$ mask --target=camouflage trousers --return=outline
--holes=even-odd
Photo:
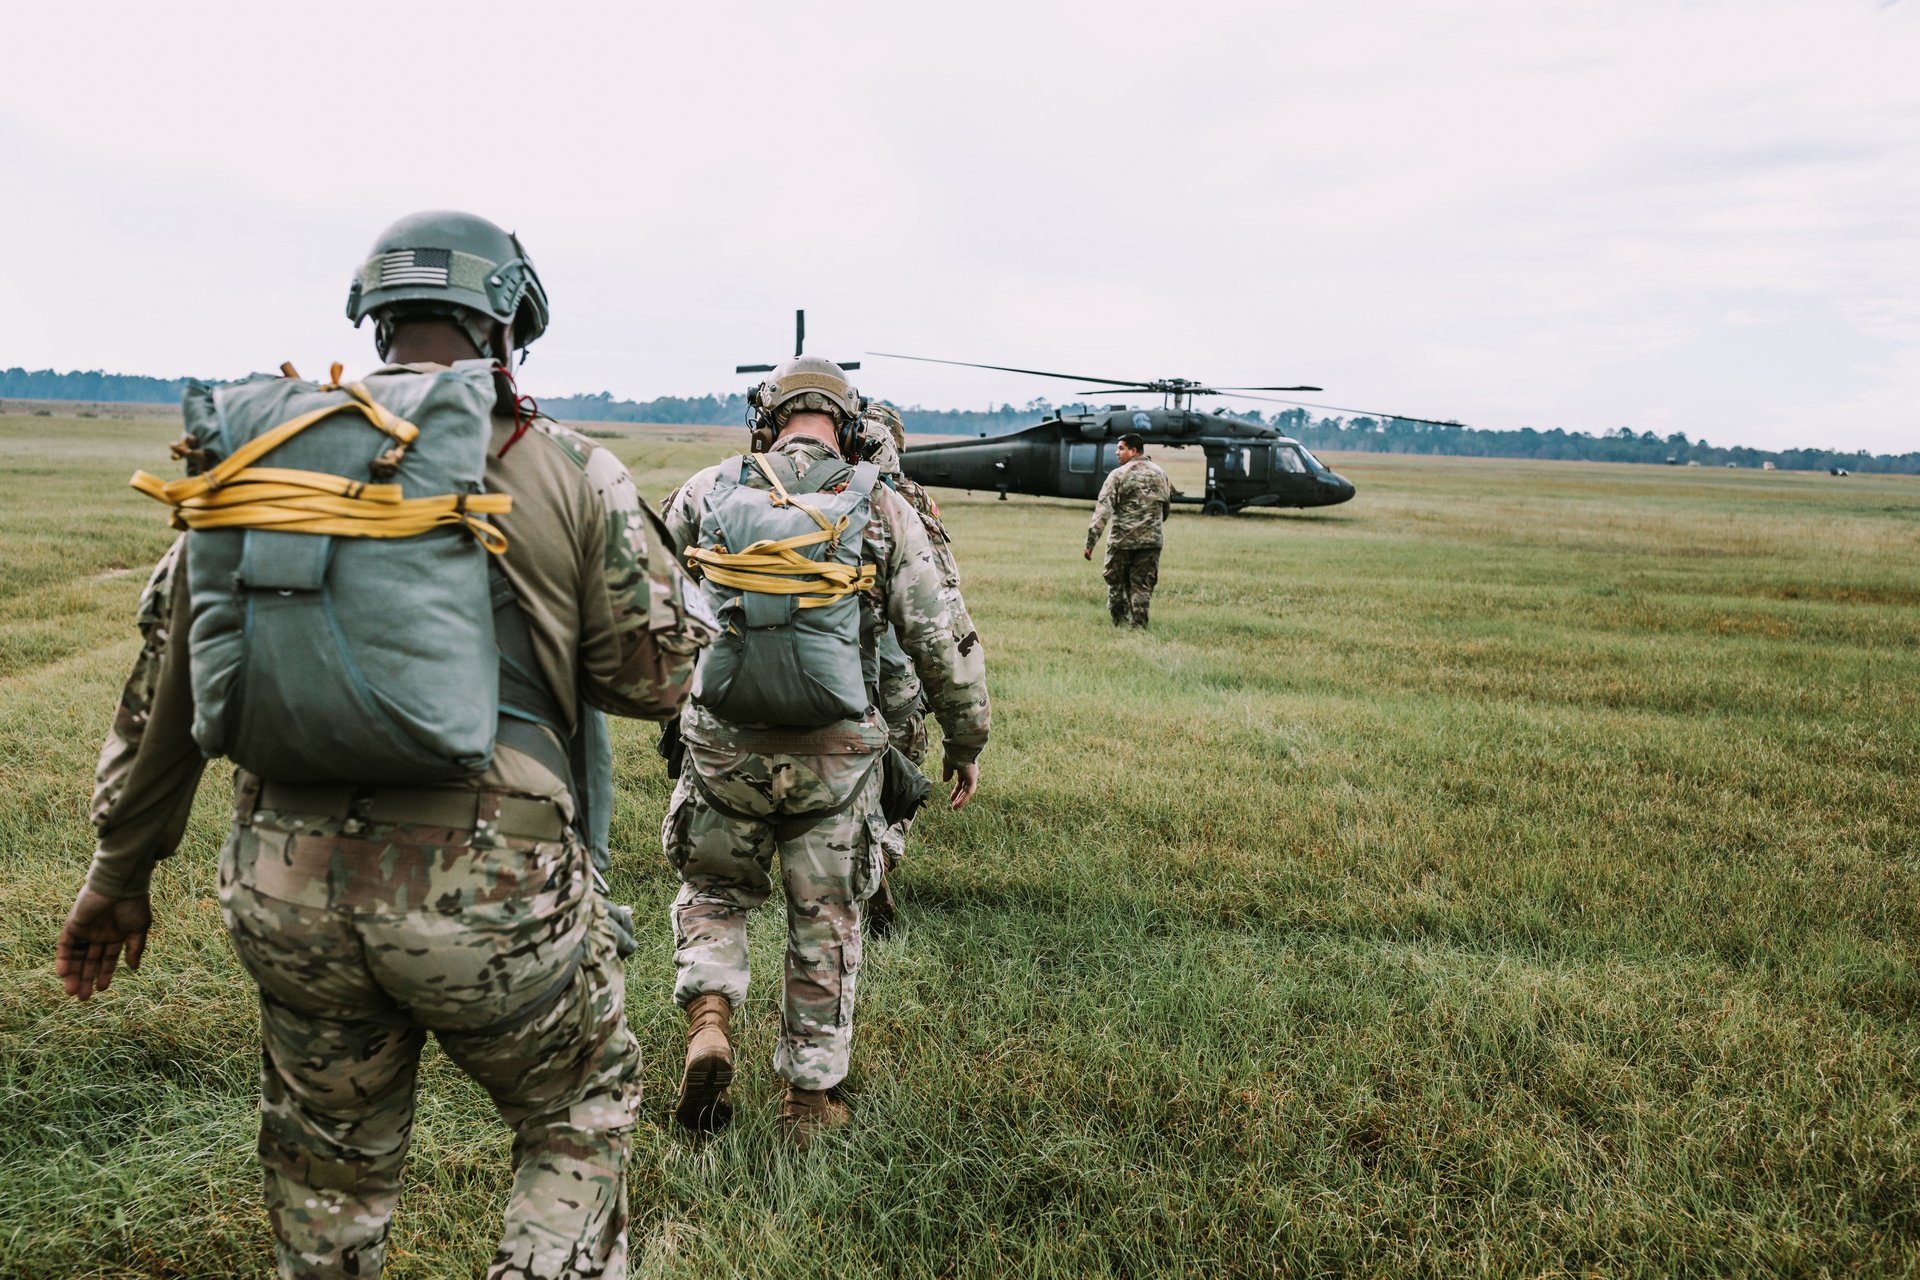
[[[917,767],[923,765],[928,751],[929,739],[924,702],[917,700],[903,708],[885,713],[888,726],[889,744],[907,757]],[[883,837],[883,867],[889,874],[903,857],[905,844],[914,820],[910,818],[885,827]]]
[[[1136,627],[1148,626],[1150,603],[1157,585],[1161,547],[1157,546],[1115,550],[1109,543],[1103,563],[1103,577],[1107,584],[1109,612],[1114,625],[1128,623]]]
[[[699,995],[718,991],[737,1008],[745,1001],[749,981],[747,913],[770,897],[773,859],[778,855],[788,923],[780,1034],[773,1065],[778,1076],[801,1089],[826,1089],[840,1082],[848,1072],[857,979],[862,957],[861,917],[864,902],[879,885],[884,826],[878,807],[881,778],[875,754],[801,756],[717,751],[690,744],[687,766],[676,787],[663,826],[663,849],[683,881],[672,908],[677,976],[674,998],[683,1007]]]
[[[234,947],[259,986],[263,1053],[260,1154],[281,1277],[377,1277],[412,1131],[418,1057],[430,1030],[453,1061],[488,1091],[513,1136],[513,1183],[502,1240],[487,1274],[497,1280],[624,1277],[627,1221],[624,1179],[638,1085],[639,1050],[623,1019],[624,975],[599,895],[591,891],[588,855],[569,835],[526,839],[511,833],[513,808],[531,803],[479,792],[471,828],[298,812],[255,803],[259,784],[248,778],[221,862],[220,900]]]

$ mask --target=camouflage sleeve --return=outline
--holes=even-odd
[[[192,693],[185,641],[191,617],[185,584],[185,539],[178,539],[157,564],[139,601],[138,622],[143,641],[98,760],[91,814],[98,841],[86,883],[97,892],[114,898],[145,894],[154,863],[174,852],[184,831],[206,761],[192,737]]]
[[[977,642],[963,646],[946,598],[942,576],[923,526],[905,502],[889,491],[875,490],[874,519],[884,524],[885,542],[879,576],[889,619],[924,688],[929,706],[943,728],[946,760],[956,765],[969,763],[978,758],[989,736],[990,714],[983,650]]]
[[[953,549],[951,536],[939,516],[937,505],[930,494],[919,484],[903,477],[897,489],[919,515],[941,574],[947,603],[952,616],[953,629],[964,651],[978,635],[960,589],[960,574]]]
[[[662,518],[672,551],[677,558],[683,555],[686,549],[698,543],[701,505],[717,474],[717,468],[708,468],[691,477],[672,493],[663,508]]]
[[[1085,546],[1090,552],[1097,544],[1112,518],[1116,493],[1116,479],[1120,473],[1116,470],[1106,477],[1098,494],[1092,518],[1089,526]]]
[[[587,528],[582,552],[600,563],[598,573],[588,572],[582,608],[581,662],[583,695],[589,703],[612,714],[658,720],[674,716],[690,690],[697,656],[718,629],[703,593],[677,565],[666,526],[643,503],[625,466],[607,450],[597,448],[587,458],[586,473],[601,508],[598,538]]]
[[[918,704],[923,687],[910,659],[901,647],[890,624],[881,631],[876,646],[875,704],[890,722],[906,714]]]

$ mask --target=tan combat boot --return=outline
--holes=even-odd
[[[710,992],[696,997],[688,1004],[688,1049],[676,1107],[676,1117],[681,1125],[696,1131],[712,1132],[724,1127],[732,1117],[730,1086],[734,1071],[734,1056],[729,1034],[731,1006],[724,994]]]
[[[827,1090],[807,1090],[788,1084],[779,1112],[779,1122],[788,1139],[798,1148],[805,1149],[814,1137],[823,1132],[844,1127],[850,1122],[850,1110]]]

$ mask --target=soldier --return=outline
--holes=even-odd
[[[472,214],[428,213],[405,218],[381,235],[349,294],[349,318],[375,320],[377,348],[400,384],[407,369],[456,381],[455,361],[491,358],[500,395],[491,424],[475,423],[488,493],[512,495],[490,603],[498,634],[501,698],[491,763],[469,781],[442,786],[308,785],[304,778],[236,773],[235,825],[221,855],[220,901],[235,948],[259,987],[263,1050],[260,1155],[282,1277],[378,1276],[411,1131],[417,1060],[430,1030],[451,1059],[487,1090],[513,1133],[514,1185],[490,1276],[517,1279],[625,1275],[625,1172],[638,1087],[638,1047],[624,1020],[624,977],[606,907],[592,888],[585,792],[606,786],[604,744],[592,741],[596,710],[661,720],[678,710],[713,626],[699,591],[682,575],[620,461],[572,432],[527,412],[511,393],[511,354],[540,337],[549,316],[544,291],[516,238]],[[82,1000],[108,987],[121,953],[137,969],[150,923],[148,874],[179,842],[205,761],[195,739],[199,666],[201,586],[187,562],[214,549],[189,532],[163,557],[140,602],[143,647],[101,756],[93,808],[99,849],[58,943],[57,969],[68,993]],[[466,366],[478,406],[487,403],[483,367]],[[448,660],[438,653],[413,669],[429,677]]]
[[[1120,437],[1115,448],[1120,465],[1108,475],[1100,490],[1082,556],[1089,561],[1102,534],[1111,523],[1103,569],[1112,624],[1143,628],[1148,625],[1150,602],[1157,583],[1163,524],[1169,509],[1172,492],[1167,474],[1145,453],[1143,436],[1131,432]]]
[[[980,642],[960,590],[960,578],[949,535],[930,493],[904,473],[900,455],[905,447],[904,426],[895,408],[875,401],[862,414],[862,442],[866,458],[879,468],[882,479],[908,502],[921,519],[938,568],[961,652],[967,653]],[[890,625],[884,629],[874,653],[875,668],[870,675],[874,703],[888,722],[890,744],[918,768],[924,761],[928,746],[922,685]],[[893,877],[913,821],[911,815],[889,825],[885,834],[882,883],[868,904],[865,923],[874,937],[888,937],[898,921],[898,908]]]
[[[780,1121],[797,1144],[850,1118],[835,1089],[847,1075],[864,902],[878,887],[886,822],[878,808],[889,727],[870,696],[862,656],[891,623],[944,732],[944,777],[954,783],[949,805],[960,809],[974,793],[990,722],[982,652],[976,643],[963,647],[923,523],[866,462],[855,466],[860,401],[840,367],[816,357],[797,357],[778,366],[753,393],[755,443],[773,439],[768,451],[729,459],[690,478],[665,513],[669,533],[707,583],[723,624],[723,634],[702,661],[693,697],[680,717],[686,760],[663,826],[663,847],[684,882],[673,906],[677,1001],[689,1015],[689,1045],[676,1112],[690,1128],[716,1128],[728,1121],[734,1064],[729,1020],[748,988],[747,913],[769,896],[772,859],[779,855],[789,921],[781,1025],[774,1067],[786,1083]]]

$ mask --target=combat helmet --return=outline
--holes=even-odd
[[[795,412],[819,412],[834,417],[843,456],[853,456],[853,445],[860,416],[866,404],[841,367],[824,358],[801,355],[781,362],[749,393],[750,423],[757,449],[765,447]]]
[[[345,311],[356,327],[370,314],[381,324],[380,345],[385,351],[385,317],[397,309],[451,315],[473,334],[469,313],[512,325],[514,345],[525,349],[545,331],[549,318],[548,296],[516,235],[477,215],[455,211],[425,211],[400,219],[380,234],[350,287]],[[477,330],[482,336],[475,345],[489,351],[488,325]]]

